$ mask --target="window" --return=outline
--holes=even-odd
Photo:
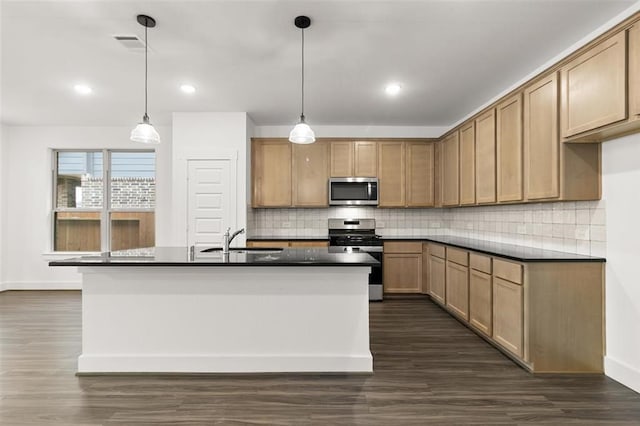
[[[54,184],[53,239],[54,251],[111,251],[155,246],[155,151],[125,151],[103,150],[101,151],[54,151]]]

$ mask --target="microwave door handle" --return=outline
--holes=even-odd
[[[367,192],[368,198],[366,199],[371,200],[372,198],[372,185],[370,181],[367,186]]]

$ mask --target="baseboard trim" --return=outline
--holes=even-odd
[[[604,361],[605,369],[605,374],[609,377],[613,379],[636,392],[640,393],[640,370],[636,369],[629,365],[623,362],[610,357],[606,356]]]
[[[306,373],[310,372],[319,373],[373,373],[373,360],[371,354],[366,355],[340,356],[319,356],[277,355],[262,356],[240,355],[229,356],[209,355],[178,355],[174,356],[154,355],[131,355],[125,356],[111,355],[82,355],[78,359],[78,374],[102,374],[106,373],[117,374],[158,373],[270,373],[287,372]]]
[[[81,281],[76,282],[62,281],[32,281],[12,282],[11,281],[0,284],[0,291],[19,290],[82,290],[82,285]]]

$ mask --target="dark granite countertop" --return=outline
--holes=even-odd
[[[120,251],[49,262],[49,266],[73,266],[77,267],[88,266],[94,267],[102,266],[235,266],[376,266],[380,263],[367,253],[329,253],[328,248],[287,248],[280,250],[262,250],[249,248],[246,252],[234,252],[224,255],[220,252],[201,253],[199,248],[198,252],[193,258],[188,247],[156,247],[150,248]]]
[[[246,240],[249,241],[328,241],[330,237],[326,236],[305,237],[301,236],[255,236],[253,237],[247,237]]]
[[[482,240],[450,236],[420,235],[422,236],[404,236],[382,237],[384,241],[425,241],[443,244],[486,254],[523,262],[606,262],[605,258],[556,251]]]
[[[605,258],[570,253],[502,243],[466,238],[450,236],[426,235],[413,235],[411,236],[381,236],[382,241],[422,241],[439,243],[486,254],[493,255],[523,262],[606,262]],[[324,238],[320,237],[296,237],[274,236],[262,236],[258,237],[250,237],[246,241],[258,241],[262,240],[273,241],[293,240],[304,241],[327,241],[328,237]]]

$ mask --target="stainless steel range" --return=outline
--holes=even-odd
[[[369,277],[369,300],[381,301],[383,298],[382,264],[383,258],[383,242],[379,236],[375,234],[375,219],[339,219],[333,218],[328,220],[329,252],[367,252],[380,262],[380,266],[373,267]]]

